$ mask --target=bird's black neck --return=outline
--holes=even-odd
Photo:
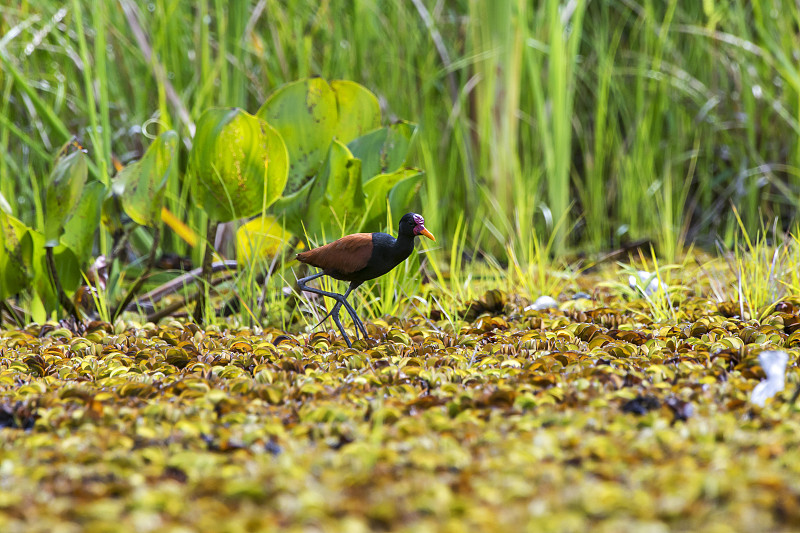
[[[414,248],[414,236],[401,234],[396,239],[390,235],[385,233],[373,233],[373,249],[369,263],[363,272],[367,280],[382,275],[395,267],[411,255]]]
[[[404,254],[404,258],[409,256],[413,252],[415,240],[415,235],[400,234],[394,241],[392,248],[398,252]]]

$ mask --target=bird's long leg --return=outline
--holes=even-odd
[[[337,302],[331,310],[326,313],[326,314],[312,329],[319,326],[327,320],[332,314],[337,313],[342,306],[342,304],[337,298]],[[351,286],[342,297],[346,300],[349,294],[352,290]],[[350,312],[348,309],[348,315]],[[358,330],[357,332],[357,338],[358,336]]]
[[[330,316],[337,313],[343,304],[353,320],[357,328],[359,328],[366,338],[368,336],[365,327],[358,317],[354,309],[346,299],[353,290],[358,287],[361,283],[352,282],[344,295],[343,295],[309,287],[304,283],[322,276],[325,273],[323,272],[304,278],[297,281],[298,287],[303,290],[332,298],[338,302],[335,305],[315,327],[315,328],[324,322]],[[358,338],[358,329],[355,336]]]
[[[352,307],[346,300],[346,296],[359,285],[352,283],[345,295],[326,291],[320,289],[309,287],[304,283],[323,276],[324,272],[323,272],[297,280],[298,287],[302,290],[329,297],[337,301],[333,309],[326,316],[330,315],[333,319],[343,336],[348,346],[352,347],[351,342],[344,329],[339,319],[339,308],[343,305],[353,319],[357,328],[356,333],[357,339],[359,327],[366,337],[366,330]]]
[[[355,310],[352,306],[346,299],[350,292],[358,286],[351,286],[343,296],[337,293],[329,293],[316,289],[306,289],[306,290],[334,298],[337,302],[334,306],[318,324],[313,327],[319,326],[326,319],[330,316],[338,316],[339,310],[342,306],[344,306],[356,326],[356,338],[359,339],[359,331],[362,333],[365,339],[369,337],[365,327],[363,323],[358,316]]]
[[[331,318],[333,319],[340,331],[348,347],[352,347],[352,344],[343,327],[339,318],[339,314],[337,309],[337,312],[331,314]],[[339,305],[338,302],[335,307]],[[358,334],[356,329],[356,335]]]
[[[299,287],[304,290],[332,298],[338,302],[335,305],[315,327],[316,328],[325,321],[328,317],[338,313],[342,305],[344,306],[353,320],[356,327],[356,336],[357,340],[359,329],[365,338],[369,338],[365,326],[358,316],[355,310],[352,306],[346,299],[352,291],[362,284],[359,282],[352,282],[344,295],[311,288],[304,283],[324,275],[324,273],[319,273],[305,278],[303,278],[297,281]]]
[[[337,299],[337,303],[335,305],[315,327],[315,328],[322,324],[327,318],[335,313],[338,313],[339,309],[343,304],[353,320],[356,327],[356,338],[358,338],[358,332],[361,331],[365,339],[369,338],[365,327],[352,306],[346,300],[350,293],[360,285],[360,283],[351,282],[350,286],[343,296],[344,301],[343,303]]]
[[[353,346],[341,323],[339,317],[339,308],[342,306],[341,301],[342,295],[321,290],[306,286],[298,281],[298,286],[301,290],[310,292],[331,298],[337,301],[337,302],[325,318],[330,315],[346,342],[349,348]]]
[[[351,283],[344,297],[345,299],[345,303],[349,308],[348,312],[349,312],[357,327],[357,329],[360,329],[365,339],[369,339],[369,336],[365,327],[365,326],[358,316],[355,310],[350,303],[346,301],[347,296],[355,289],[361,285],[361,282],[351,282]]]

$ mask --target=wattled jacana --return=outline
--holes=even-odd
[[[299,261],[323,269],[319,273],[297,280],[298,287],[302,290],[333,298],[337,302],[329,313],[340,331],[348,346],[353,346],[339,319],[339,310],[343,305],[356,325],[356,339],[360,330],[366,340],[368,335],[364,325],[347,299],[350,293],[364,282],[386,274],[412,254],[415,236],[423,235],[435,241],[434,236],[425,228],[423,216],[413,213],[407,213],[400,219],[397,239],[383,232],[351,234],[323,246],[300,253],[296,256]],[[339,294],[308,287],[305,283],[320,277],[326,275],[336,279],[351,282],[345,294]]]

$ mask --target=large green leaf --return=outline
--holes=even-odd
[[[59,308],[58,298],[52,285],[46,259],[45,237],[43,233],[27,227],[14,217],[0,212],[0,279],[0,299],[19,292],[32,284],[46,312],[45,316]],[[63,288],[70,293],[77,289],[82,281],[80,266],[77,256],[70,248],[62,243],[53,248],[56,270]]]
[[[273,258],[292,237],[292,233],[282,227],[281,222],[271,215],[265,215],[256,218],[242,225],[236,232],[236,241],[237,259],[240,265],[253,265],[258,262],[267,263]]]
[[[360,178],[360,161],[354,157],[344,144],[334,140],[330,147],[328,155],[319,173],[294,194],[282,198],[274,205],[273,212],[283,218],[286,226],[293,234],[320,237],[323,232],[328,236],[332,230],[338,229],[337,221],[354,221],[361,217],[365,204],[365,198]]]
[[[363,220],[366,202],[363,185],[377,174],[391,174],[401,169],[417,126],[403,122],[380,129],[380,106],[374,94],[359,84],[343,80],[335,80],[329,84],[321,78],[310,78],[283,86],[270,97],[258,113],[276,127],[286,143],[290,158],[289,180],[283,196],[274,206],[273,213],[282,216],[286,227],[296,234],[320,237],[322,232],[337,233],[343,223],[348,230],[358,227]],[[385,205],[391,188],[376,188],[383,195],[373,201],[376,217],[385,213]],[[404,199],[408,194],[397,194]]]
[[[115,181],[120,181],[124,187],[124,192],[121,196],[122,206],[126,213],[137,223],[141,225],[152,226],[159,222],[164,192],[168,177],[174,170],[176,166],[176,151],[178,136],[174,131],[170,130],[163,133],[157,137],[140,160],[124,168]]]
[[[60,308],[59,300],[52,283],[47,265],[45,250],[39,247],[42,237],[40,233],[31,231],[34,244],[34,261],[37,266],[35,274],[34,285],[38,294],[42,300],[48,313]],[[53,249],[56,271],[63,289],[66,293],[71,294],[82,284],[83,280],[79,261],[75,253],[63,243]]]
[[[81,196],[88,174],[88,158],[82,150],[76,150],[69,154],[59,158],[56,162],[53,170],[47,181],[45,193],[45,226],[44,230],[45,246],[54,247],[58,245],[59,239],[64,230],[65,224],[73,212]]]
[[[4,299],[25,289],[33,278],[33,273],[31,269],[31,257],[33,244],[29,232],[29,228],[10,214],[0,210],[0,300]]]
[[[348,146],[354,156],[362,160],[362,180],[364,184],[378,174],[390,174],[400,169],[403,165],[407,156],[410,144],[416,131],[416,125],[402,121],[392,125],[374,130],[350,142]]]
[[[82,266],[88,260],[92,253],[95,232],[99,227],[102,203],[107,189],[102,183],[96,181],[90,183],[84,187],[82,196],[72,216],[65,225],[65,232],[60,241],[72,250]]]
[[[335,134],[338,122],[338,114],[335,94],[328,83],[323,78],[310,78],[284,85],[271,95],[255,115],[265,120],[279,132],[285,143],[289,156],[289,173],[285,192],[288,196],[301,189],[318,171],[323,163]]]
[[[310,235],[320,237],[323,231],[328,237],[339,228],[339,224],[347,223],[346,227],[351,228],[354,221],[361,218],[365,204],[365,197],[361,181],[361,161],[353,157],[349,149],[339,141],[335,141],[331,144],[327,159],[319,174],[319,178],[310,191],[305,222],[306,228]]]
[[[344,80],[333,80],[330,85],[335,94],[338,112],[338,122],[336,127],[335,136],[338,141],[346,144],[372,130],[379,127],[381,118],[380,107],[377,97],[365,87],[355,82]]]
[[[113,234],[120,232],[124,229],[124,225],[130,220],[124,220],[127,218],[122,207],[122,198],[125,188],[123,183],[117,179],[112,181],[103,201],[101,212],[101,221],[108,231]]]
[[[389,202],[389,206],[396,219],[412,209],[413,204],[419,204],[415,201],[422,185],[424,173],[417,169],[407,168],[402,171],[407,177],[402,179],[390,190],[388,198]],[[381,214],[381,218],[385,218],[384,214]]]
[[[308,197],[311,190],[316,184],[318,176],[314,176],[310,181],[306,182],[301,189],[289,195],[283,196],[277,200],[271,208],[271,212],[276,216],[281,218],[286,228],[294,234],[303,235],[307,226],[304,221],[304,217],[308,210]]]
[[[364,191],[368,199],[368,212],[365,220],[367,226],[378,225],[382,224],[387,210],[387,203],[391,208],[394,216],[399,217],[407,211],[421,184],[423,174],[420,170],[412,168],[404,168],[391,173],[375,176],[364,184]]]
[[[210,218],[222,222],[253,215],[270,206],[281,194],[286,184],[288,168],[288,156],[286,147],[278,132],[263,120],[237,108],[229,109],[216,108],[206,111],[199,119],[189,161],[189,171],[192,193],[196,201],[207,213]]]

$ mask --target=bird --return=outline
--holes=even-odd
[[[353,290],[366,281],[379,277],[389,272],[411,255],[416,237],[422,235],[434,241],[435,237],[424,227],[424,217],[415,213],[407,213],[399,221],[397,239],[383,232],[350,234],[328,244],[296,254],[297,261],[322,269],[319,273],[296,280],[299,289],[337,300],[336,304],[324,318],[331,316],[348,346],[353,346],[339,319],[339,309],[344,307],[353,320],[356,327],[356,340],[360,331],[366,340],[368,335],[365,327],[347,298]],[[346,281],[350,284],[344,295],[310,287],[305,283],[326,275],[340,281]]]

